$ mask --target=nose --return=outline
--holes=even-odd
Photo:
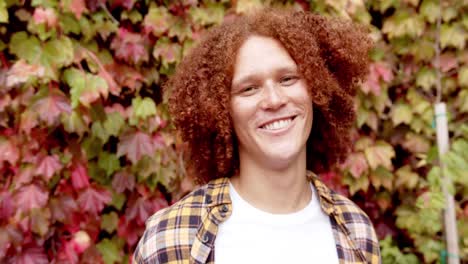
[[[260,103],[261,108],[265,110],[269,110],[276,109],[280,108],[285,105],[287,101],[286,97],[283,93],[283,92],[279,86],[272,82],[267,82],[264,89],[263,90],[262,99]]]

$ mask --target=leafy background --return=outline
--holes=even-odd
[[[347,161],[335,170],[321,175],[330,186],[355,200],[371,217],[380,238],[384,263],[444,263],[444,244],[441,211],[444,205],[436,149],[433,104],[436,98],[435,38],[440,35],[443,98],[448,104],[451,151],[443,158],[447,165],[445,172],[454,181],[449,190],[455,195],[461,257],[468,259],[468,52],[466,48],[468,25],[468,3],[462,0],[442,1],[442,26],[437,34],[438,0],[325,0],[317,1],[203,0],[157,1],[111,0],[0,0],[0,205],[0,263],[119,263],[128,261],[143,230],[145,219],[156,211],[176,201],[195,186],[184,170],[184,146],[174,132],[160,88],[182,57],[207,29],[229,17],[259,6],[287,6],[350,19],[368,25],[377,44],[371,55],[373,61],[368,81],[361,86],[356,105],[359,115],[353,132],[356,143]]]

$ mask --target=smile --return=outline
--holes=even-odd
[[[295,117],[295,116],[293,117],[285,118],[278,120],[274,120],[265,124],[264,124],[259,128],[272,131],[273,130],[280,130],[290,125],[293,120]]]

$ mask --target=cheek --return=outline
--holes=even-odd
[[[234,127],[239,127],[247,125],[250,120],[255,113],[255,108],[251,101],[250,100],[243,98],[237,98],[231,100],[230,109],[230,114],[234,124],[233,123]]]

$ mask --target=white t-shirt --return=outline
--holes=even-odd
[[[233,208],[232,215],[224,222],[220,224],[215,242],[215,264],[278,263],[284,264],[295,263],[338,263],[337,250],[329,217],[321,210],[316,192],[311,184],[313,194],[310,203],[300,211],[289,214],[272,214],[255,208],[243,199],[230,183],[230,194]]]

